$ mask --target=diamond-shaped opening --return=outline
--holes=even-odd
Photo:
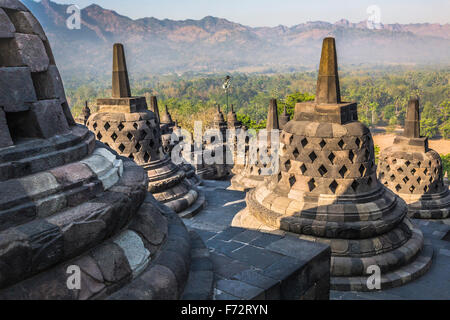
[[[147,162],[149,161],[150,157],[151,156],[147,153],[149,152],[145,152],[144,157],[144,161]]]
[[[258,169],[258,175],[261,175],[262,171],[262,169]]]
[[[340,169],[340,170],[339,172],[342,178],[345,178],[345,176],[348,171],[348,170],[345,165]]]
[[[405,163],[406,166],[408,167],[411,163],[408,159]]]
[[[361,165],[359,169],[359,171],[362,178],[365,174],[366,172],[366,169],[364,165]]]
[[[397,172],[401,174],[402,173],[404,172],[402,168],[398,168],[397,171]]]
[[[396,191],[398,192],[402,189],[400,185],[398,183],[395,187]]]
[[[133,135],[129,132],[127,135],[128,140],[130,140],[130,142],[133,138]]]
[[[336,193],[336,191],[338,187],[338,183],[335,181],[333,181],[330,185],[329,187],[332,192],[335,193]]]
[[[329,156],[328,157],[328,158],[333,165],[334,163],[334,161],[336,157],[334,154],[334,153],[331,152]]]
[[[147,133],[148,132],[144,131],[142,133],[142,139],[145,139],[147,135]]]
[[[281,171],[278,175],[278,181],[281,181],[282,179],[282,175]]]
[[[430,187],[426,186],[424,188],[424,192],[428,192],[429,188]]]
[[[307,166],[306,168],[305,164],[302,164],[300,167],[300,169],[303,175],[304,174],[305,174],[307,170]]]
[[[386,166],[386,171],[390,171],[390,169],[391,169],[389,165]]]
[[[308,185],[310,192],[314,190],[316,187],[316,183],[314,179],[311,179],[308,183]]]
[[[111,139],[112,138],[114,142],[116,141],[118,137],[116,133],[115,132],[111,135]]]
[[[146,122],[146,125],[150,127],[151,125],[150,121],[148,119]]]
[[[291,168],[291,161],[289,160],[288,159],[285,163],[285,167],[286,171],[289,171]]]
[[[338,144],[338,145],[342,150],[345,145],[345,142],[341,139]]]
[[[409,190],[410,190],[411,193],[414,193],[415,189],[416,189],[415,186],[411,186]]]
[[[296,179],[294,175],[292,175],[289,179],[289,183],[291,187],[296,183]]]
[[[355,155],[351,149],[349,152],[349,159],[353,164],[355,157]]]
[[[319,173],[322,177],[327,174],[328,170],[322,165],[321,165],[318,170]]]
[[[299,152],[297,148],[295,148],[293,152],[294,159],[295,157],[296,159],[299,155]]]
[[[361,145],[361,140],[358,138],[356,138],[355,143],[357,147],[360,147]]]
[[[123,153],[125,149],[125,146],[122,144],[120,144],[118,148],[119,149],[121,153]]]
[[[137,143],[135,147],[138,153],[141,149],[143,147],[139,144],[141,143]]]
[[[325,140],[322,139],[322,140],[319,144],[322,149],[326,146],[326,144]]]
[[[396,164],[397,162],[396,158],[395,160],[394,158],[392,161],[393,164]]]
[[[417,166],[420,167],[421,165],[421,161],[418,161]]]
[[[351,185],[352,189],[356,192],[359,186],[359,184],[355,179]]]
[[[303,147],[306,147],[308,145],[308,141],[305,137],[304,139],[302,139],[301,143]]]
[[[96,121],[93,125],[94,130],[96,130],[98,125],[97,125]]]
[[[313,163],[317,158],[317,156],[314,151],[310,153],[309,156],[309,157]]]
[[[104,125],[104,128],[107,132],[109,130],[111,126],[110,125],[107,121]]]
[[[98,132],[97,137],[98,140],[101,140],[103,136],[102,135],[100,132]]]
[[[437,174],[438,174],[438,170],[439,169],[435,168],[434,173]]]
[[[129,159],[134,160],[134,155],[132,154],[131,153],[128,157]]]
[[[418,177],[417,182],[420,184],[422,180],[422,178],[420,177]]]
[[[428,168],[425,168],[424,173],[426,176],[428,173]]]
[[[403,178],[403,181],[405,184],[409,182],[410,179],[406,176]]]
[[[370,156],[371,154],[368,148],[367,150],[366,148],[365,153],[365,157],[368,161],[370,158]]]
[[[136,123],[134,123],[133,126],[137,131],[138,128],[138,124]]]
[[[122,121],[118,126],[118,130],[121,131],[124,129],[124,124],[123,126]]]
[[[396,178],[394,174],[393,174],[390,176],[390,180],[393,182]]]
[[[411,174],[414,176],[417,171],[415,171],[417,170],[413,168],[411,171]]]

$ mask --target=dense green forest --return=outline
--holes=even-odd
[[[396,126],[403,124],[408,100],[412,97],[420,97],[422,110],[422,133],[429,137],[443,137],[450,140],[450,68],[432,69],[409,69],[402,67],[394,67],[387,69],[381,69],[341,71],[340,75],[343,100],[359,102],[359,120],[370,126],[384,126],[393,131]],[[222,110],[226,113],[226,97],[222,84],[225,75],[205,75],[186,74],[182,75],[148,76],[131,79],[133,95],[158,96],[160,107],[167,105],[182,127],[192,130],[193,120],[202,120],[207,125],[212,120],[216,104],[222,105]],[[291,115],[296,102],[314,99],[317,72],[303,72],[299,73],[268,75],[260,75],[232,74],[232,83],[229,95],[229,105],[233,104],[240,119],[251,128],[264,127],[269,98],[277,98],[280,113],[285,105]],[[96,98],[110,96],[111,89],[110,78],[104,79],[65,79],[66,91],[73,111],[76,115],[87,100],[94,107]]]

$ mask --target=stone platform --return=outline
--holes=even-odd
[[[283,235],[276,235],[239,228],[229,227],[234,216],[244,205],[244,193],[225,189],[231,184],[227,181],[206,181],[201,189],[205,193],[208,205],[204,210],[193,218],[184,220],[185,224],[202,238],[209,250],[213,266],[215,283],[214,299],[218,300],[289,299],[328,299],[329,283],[330,250],[328,246],[309,242]],[[292,246],[298,249],[291,250]]]

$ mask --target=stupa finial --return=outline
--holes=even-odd
[[[126,98],[131,97],[131,91],[129,81],[127,66],[125,56],[124,48],[122,44],[116,43],[113,48],[113,68],[112,91],[112,98]]]
[[[420,138],[420,110],[419,112],[420,104],[419,99],[415,98],[410,100],[408,105],[405,122],[404,136],[408,138]]]
[[[340,86],[339,80],[336,47],[335,39],[331,37],[326,37],[323,42],[321,58],[318,79],[316,93],[316,104],[336,104],[341,103]]]

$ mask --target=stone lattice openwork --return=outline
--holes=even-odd
[[[429,148],[428,143],[428,138],[420,136],[420,126],[419,103],[418,99],[414,99],[409,102],[407,113],[404,136],[395,138],[393,146],[381,151],[378,171],[379,179],[383,184],[404,199],[408,205],[409,213],[410,217],[421,219],[446,219],[450,217],[450,196],[449,187],[445,185],[443,175],[442,160],[437,152]]]
[[[74,123],[65,97],[64,90],[48,41],[39,23],[21,2],[14,0],[0,1],[0,299],[101,299],[105,298],[158,299],[176,299],[181,296],[189,274],[190,254],[190,236],[180,219],[171,211],[157,202],[147,191],[148,178],[144,170],[128,159],[119,157],[103,144],[95,142],[94,134],[85,127]],[[78,269],[81,281],[80,288],[72,288],[69,277]],[[113,118],[109,121],[111,128],[102,132],[110,132],[114,126]],[[171,259],[175,254],[179,260],[178,266]]]
[[[113,149],[121,155],[134,161],[145,169],[148,173],[149,183],[148,189],[157,200],[171,208],[182,216],[190,216],[203,208],[204,198],[186,179],[186,173],[171,161],[170,155],[165,154],[162,149],[162,144],[159,117],[155,112],[148,110],[145,97],[132,97],[130,89],[124,50],[122,44],[115,44],[113,59],[113,84],[112,98],[97,100],[98,112],[91,115],[87,124],[90,130],[94,132],[97,139]],[[156,97],[152,97],[153,108],[157,106]]]
[[[368,268],[374,265],[381,269],[381,289],[404,284],[424,274],[430,266],[433,253],[431,246],[424,246],[423,234],[407,218],[407,207],[404,201],[382,185],[377,179],[374,152],[374,145],[369,129],[357,120],[357,104],[341,102],[335,43],[334,38],[325,38],[323,45],[315,102],[300,103],[296,105],[294,119],[286,124],[281,135],[280,158],[281,172],[273,176],[265,183],[247,193],[247,208],[235,217],[233,225],[256,229],[281,230],[296,235],[301,238],[330,244],[332,252],[331,271],[332,276],[331,287],[338,290],[367,290]]]
[[[261,143],[256,146],[256,159],[250,159],[250,148],[246,149],[245,164],[242,170],[238,171],[232,179],[230,190],[234,190],[243,191],[255,188],[264,183],[266,177],[279,172],[271,172],[276,168],[271,169],[271,163],[267,163],[266,161],[261,161],[261,157],[260,148],[265,148],[264,157],[278,156],[278,150],[274,150],[274,154],[272,155],[271,151],[270,140],[266,143]],[[280,130],[279,124],[277,103],[276,99],[270,99],[266,129],[268,133],[275,130]],[[270,135],[267,135],[267,140],[270,139]]]

